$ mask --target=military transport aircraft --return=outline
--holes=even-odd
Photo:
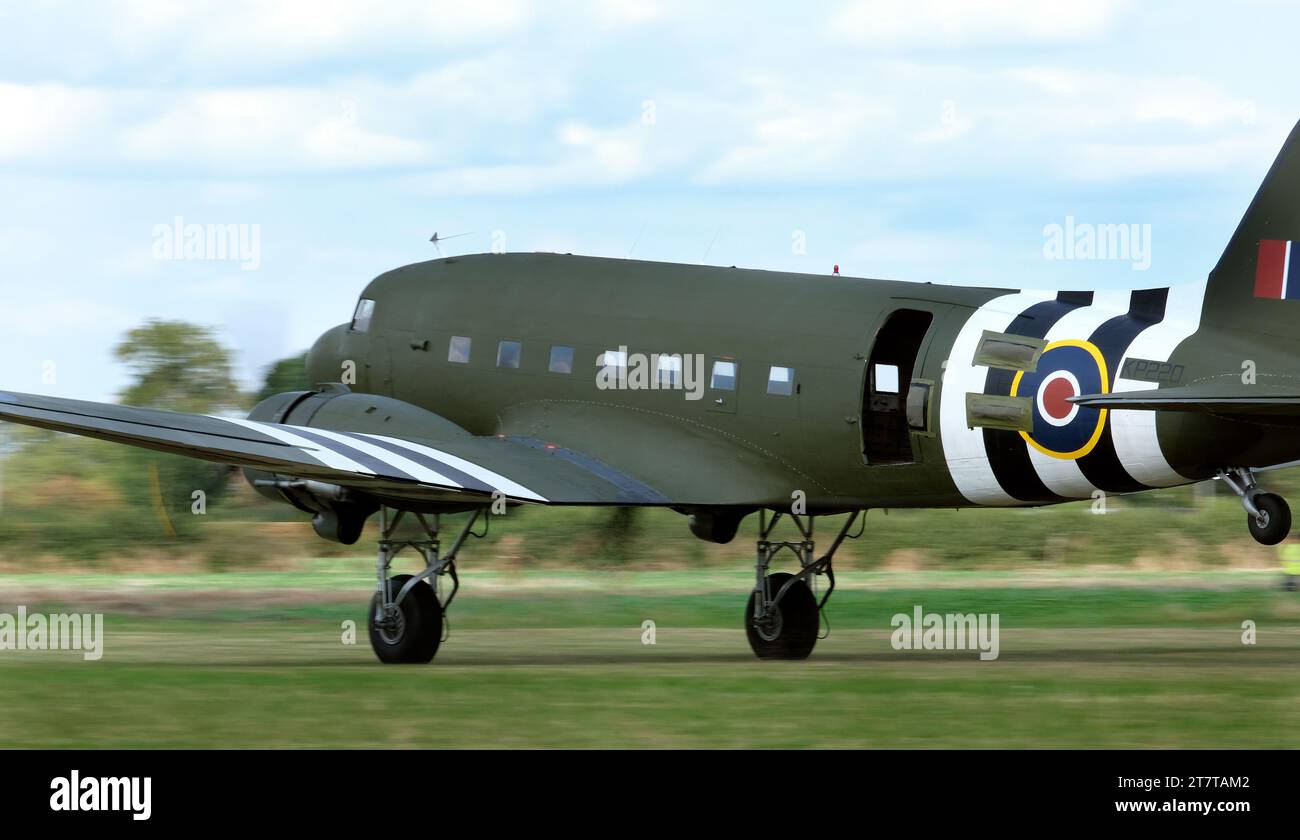
[[[280,394],[258,404],[244,420],[0,392],[1,419],[240,466],[258,492],[310,514],[318,535],[351,545],[369,517],[380,514],[377,583],[369,614],[371,645],[384,662],[428,662],[441,644],[444,611],[458,589],[455,560],[466,538],[508,505],[661,506],[686,514],[696,537],[726,544],[746,515],[759,515],[755,584],[742,620],[758,657],[804,659],[818,640],[821,611],[834,587],[832,556],[870,508],[1042,505],[1220,478],[1239,494],[1254,538],[1269,545],[1286,537],[1292,520],[1285,500],[1258,487],[1255,471],[1300,459],[1300,214],[1300,130],[1296,126],[1205,284],[1183,289],[1147,289],[1124,294],[1014,291],[544,254],[490,254],[433,260],[384,272],[363,291],[351,320],[322,334],[307,357],[314,390]],[[827,514],[849,514],[828,551],[815,555],[813,520]],[[407,547],[420,553],[425,568],[414,576],[390,574],[394,556]],[[439,541],[439,516],[469,513],[446,552]],[[769,570],[786,549],[799,561],[793,573]],[[798,528],[792,539],[776,539],[773,529],[785,517]]]

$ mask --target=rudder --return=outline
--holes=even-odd
[[[1278,304],[1279,300],[1300,300],[1300,126],[1299,122],[1288,137],[1207,281],[1202,319],[1203,325],[1227,329],[1245,329],[1289,336],[1300,333],[1300,306]]]

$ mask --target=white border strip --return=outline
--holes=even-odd
[[[268,435],[282,442],[298,448],[308,455],[315,458],[332,469],[368,476],[375,476],[374,472],[368,468],[339,453],[326,448],[315,442],[288,431],[288,427],[243,419],[224,417],[217,418]]]
[[[365,440],[360,433],[341,433],[320,428],[296,427],[326,437],[365,453],[426,484],[457,489],[463,489],[461,485],[450,478],[410,459]]]
[[[546,498],[513,481],[490,470],[456,456],[427,446],[402,439],[367,433],[365,436],[391,443],[432,458],[482,481],[489,486],[511,497],[528,499],[541,502],[548,502]]]

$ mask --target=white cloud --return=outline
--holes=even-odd
[[[198,201],[203,204],[231,204],[236,205],[247,204],[262,198],[266,192],[261,184],[243,180],[206,181],[200,185],[198,191]]]
[[[482,130],[484,126],[515,125],[533,120],[564,101],[570,93],[570,77],[576,72],[571,62],[551,62],[546,73],[537,73],[518,52],[508,49],[497,49],[479,56],[450,63],[418,74],[397,85],[360,84],[361,93],[388,112],[420,110],[437,121],[442,129]],[[359,118],[365,121],[372,110],[361,100]]]
[[[258,174],[317,170],[428,166],[433,163],[453,163],[519,145],[521,125],[531,131],[567,101],[569,68],[561,61],[549,73],[537,74],[511,50],[495,50],[392,81],[355,76],[307,86],[241,86],[155,90],[139,88],[78,87],[62,84],[0,84],[0,160],[167,167],[173,172]]]
[[[110,97],[98,89],[79,89],[60,84],[42,84],[26,85],[0,82],[0,159],[50,153],[76,144],[83,134],[102,125],[110,110]]]
[[[643,25],[660,18],[663,13],[661,6],[653,0],[594,0],[596,20],[604,27],[622,27]]]
[[[738,127],[745,138],[703,166],[699,175],[702,182],[817,180],[841,178],[861,169],[856,158],[865,136],[885,133],[898,123],[896,105],[884,98],[872,98],[843,88],[824,92],[791,91],[777,79],[762,78],[751,81],[751,88],[759,93],[755,101],[732,104],[725,110],[731,118],[724,124],[733,134]]]
[[[453,167],[414,175],[401,181],[410,189],[442,195],[509,195],[532,194],[555,190],[586,189],[617,185],[652,175],[656,169],[650,157],[649,130],[639,122],[612,128],[596,128],[582,122],[572,122],[561,126],[552,142],[547,144],[546,160],[527,163]]]
[[[346,102],[323,91],[284,89],[237,89],[202,92],[185,97],[184,101],[144,123],[127,128],[122,135],[122,153],[127,159],[155,163],[185,163],[223,167],[279,168],[286,169],[406,165],[423,159],[429,151],[420,142],[365,129],[348,115]]]
[[[1047,96],[1046,104],[1061,116],[1079,124],[1117,126],[1173,122],[1197,129],[1241,125],[1256,119],[1255,102],[1249,98],[1231,95],[1219,85],[1192,76],[1162,77],[1045,67],[1012,68],[1004,74],[1009,79],[1023,83]]]
[[[812,62],[805,53],[744,55],[724,62],[694,53],[699,75],[643,74],[604,79],[606,51],[637,47],[637,34],[611,31],[584,40],[602,59],[537,39],[538,26],[553,34],[581,23],[629,26],[664,20],[653,55],[708,49],[676,28],[693,19],[644,1],[560,3],[566,24],[535,19],[514,0],[495,0],[471,13],[452,3],[386,5],[370,15],[350,3],[303,6],[295,2],[282,7],[240,2],[177,11],[171,4],[127,3],[125,48],[152,49],[163,43],[190,49],[258,50],[278,36],[285,55],[341,55],[391,34],[394,48],[418,42],[427,28],[465,26],[468,41],[480,36],[492,45],[461,57],[431,41],[431,60],[405,76],[314,75],[313,82],[168,88],[1,84],[0,161],[98,167],[239,179],[286,173],[376,170],[423,174],[405,179],[442,194],[493,195],[605,187],[658,177],[688,184],[828,184],[887,178],[946,178],[972,169],[999,174],[1044,165],[1064,151],[1078,161],[1124,155],[1096,149],[1184,143],[1163,130],[1169,123],[1192,131],[1185,142],[1212,151],[1233,133],[1250,133],[1255,102],[1215,83],[1187,75],[1159,76],[1058,66],[986,67],[976,60],[935,64],[834,49]],[[1114,1],[1067,8],[1009,0],[979,5],[949,0],[921,0],[916,4],[844,5],[833,24],[846,39],[883,38],[900,47],[921,32],[915,46],[975,45],[988,37],[1053,44],[1109,26],[1122,6]],[[1204,172],[1194,151],[1153,155],[1152,172],[1167,173],[1180,162]],[[655,102],[655,124],[637,122],[644,100]],[[1065,171],[1099,173],[1103,167],[1090,163]]]
[[[139,59],[166,53],[197,64],[226,59],[261,65],[273,65],[415,47],[433,47],[478,42],[516,30],[528,22],[531,7],[522,0],[475,0],[472,4],[455,0],[387,0],[373,5],[346,0],[278,0],[272,3],[255,0],[201,0],[179,4],[160,0],[118,0],[111,19],[114,44]]]
[[[87,298],[70,298],[52,296],[44,298],[9,303],[6,320],[10,337],[25,339],[48,339],[86,332],[97,334],[115,334],[132,326],[137,319],[117,305]]]
[[[1081,180],[1116,180],[1164,175],[1201,175],[1225,171],[1229,167],[1248,166],[1273,159],[1279,149],[1275,138],[1265,132],[1246,135],[1225,137],[1199,142],[1177,143],[1113,143],[1095,142],[1079,144],[1062,169],[1064,175]]]
[[[1253,155],[1264,155],[1291,118],[1259,113],[1254,102],[1218,85],[1188,76],[1147,76],[1046,67],[990,69],[883,61],[847,70],[839,64],[797,85],[777,76],[752,79],[747,96],[732,94],[725,104],[696,97],[695,111],[723,116],[691,124],[708,139],[693,146],[702,183],[822,185],[881,180],[1019,177],[1029,172],[1053,171],[1068,179],[1096,179],[1231,170]],[[1115,176],[1107,174],[1106,161],[1115,161]],[[1141,149],[1151,149],[1145,169]]]
[[[984,0],[978,3],[967,0],[855,0],[842,6],[829,21],[826,33],[832,38],[858,46],[890,50],[913,48],[945,49],[997,45],[1056,43],[1089,39],[1102,33],[1111,25],[1125,4],[1122,0],[1094,0],[1084,3],[1050,3],[1039,0]]]

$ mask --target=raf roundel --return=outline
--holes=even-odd
[[[1034,372],[1019,372],[1012,382],[1011,395],[1031,398],[1032,405],[1032,430],[1020,433],[1029,445],[1051,457],[1069,460],[1081,458],[1091,452],[1100,438],[1106,422],[1107,410],[1084,407],[1070,402],[1070,398],[1088,394],[1108,393],[1109,379],[1105,361],[1099,349],[1090,342],[1071,339],[1049,343],[1044,350]]]

